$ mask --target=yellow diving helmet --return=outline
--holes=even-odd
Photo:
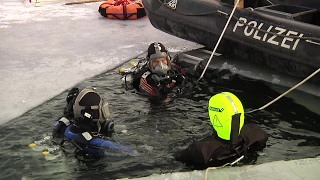
[[[239,123],[238,121],[236,124],[238,131],[237,136],[238,136],[244,124],[244,109],[240,100],[233,94],[229,92],[222,92],[220,93],[215,95],[210,98],[208,108],[209,116],[213,127],[217,133],[218,136],[222,139],[226,140],[230,140],[231,138],[232,128],[233,130],[234,124],[233,120],[234,115],[240,115],[240,118],[238,118]]]

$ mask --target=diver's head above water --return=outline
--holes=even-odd
[[[68,105],[65,111],[69,112],[75,120],[76,124],[85,126],[87,124],[93,124],[97,126],[97,131],[100,132],[100,130],[108,131],[113,129],[113,122],[109,121],[110,113],[109,108],[109,104],[103,100],[97,92],[95,88],[85,88],[81,90],[74,88],[69,91],[67,98]]]
[[[147,57],[149,69],[152,71],[150,72],[161,75],[166,75],[169,70],[171,69],[170,60],[170,56],[168,52],[165,47],[160,43],[157,42],[150,44],[148,48],[148,52]]]

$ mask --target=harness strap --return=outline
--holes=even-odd
[[[230,151],[234,150],[239,155],[241,155],[241,150],[239,150],[239,148],[235,147],[238,145],[239,141],[239,133],[240,123],[240,119],[241,113],[239,113],[232,116],[232,117],[230,139],[230,146],[229,144]]]
[[[239,135],[240,123],[240,117],[241,113],[239,113],[232,116],[231,132],[230,136],[231,144],[234,145],[234,144],[238,143],[239,139]]]

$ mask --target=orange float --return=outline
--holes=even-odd
[[[103,16],[112,19],[119,19],[123,20],[130,19],[137,19],[146,16],[146,14],[143,3],[139,0],[140,1],[134,0],[108,0],[104,2],[99,6],[99,13]]]

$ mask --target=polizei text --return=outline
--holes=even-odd
[[[300,40],[301,39],[297,39],[290,37],[283,37],[286,36],[296,36],[303,37],[303,34],[295,31],[290,30],[280,27],[269,25],[269,27],[268,28],[264,28],[264,23],[259,23],[256,21],[251,21],[247,23],[247,19],[240,16],[239,21],[237,21],[233,28],[233,32],[237,32],[235,31],[240,28],[237,27],[241,27],[245,26],[243,32],[245,36],[254,38],[254,39],[278,46],[282,47],[287,49],[296,50],[297,47]],[[242,23],[242,20],[245,24],[246,23],[250,26],[246,26]],[[263,29],[268,32],[266,32],[259,31],[261,30],[259,29]],[[274,33],[278,34],[276,35],[272,34],[268,33],[270,32]],[[253,27],[249,27],[252,26],[256,28],[258,29],[251,28]],[[281,35],[283,36],[277,36],[277,35]],[[281,38],[276,38],[276,37],[280,37]]]

